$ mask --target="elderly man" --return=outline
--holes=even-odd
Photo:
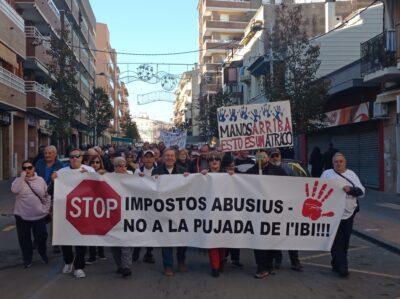
[[[277,148],[275,148],[271,150],[270,155],[270,163],[276,166],[283,168],[285,172],[286,172],[288,176],[295,176],[294,172],[293,171],[287,164],[282,162],[282,158],[280,150]],[[295,271],[302,271],[303,267],[300,262],[299,257],[298,251],[296,250],[290,250],[288,251],[291,263],[291,269]],[[282,262],[282,251],[278,250],[277,250],[274,257],[275,259],[275,269],[280,269]]]
[[[57,171],[63,167],[63,166],[62,162],[57,159],[57,150],[55,146],[51,145],[47,146],[44,150],[44,158],[41,159],[37,161],[36,166],[35,164],[36,173],[45,180],[47,185],[49,186],[51,182],[51,177],[52,173]]]
[[[77,278],[83,278],[87,276],[83,270],[85,266],[85,260],[86,246],[75,246],[75,257],[72,246],[63,246],[61,247],[65,264],[62,272],[65,274],[70,274],[74,269],[74,276]],[[59,170],[52,175],[53,180],[62,175],[75,176],[85,172],[91,173],[95,173],[95,171],[92,167],[82,164],[83,154],[80,149],[77,148],[70,151],[69,156],[70,165]]]
[[[280,167],[276,166],[269,162],[270,158],[266,149],[261,149],[257,152],[256,156],[258,163],[256,164],[247,171],[248,174],[270,175],[279,176],[287,176],[286,172]],[[257,266],[257,271],[254,278],[260,279],[264,278],[273,273],[273,259],[277,251],[271,250],[254,250],[254,253]]]
[[[345,157],[342,153],[338,152],[332,158],[333,169],[329,169],[324,171],[321,176],[322,179],[337,179],[341,180],[344,186],[343,191],[347,194],[344,213],[341,220],[331,251],[332,261],[331,259],[332,270],[342,277],[346,277],[349,276],[347,254],[352,231],[354,218],[359,209],[358,198],[365,196],[365,189],[358,177],[353,171],[347,168],[347,162]]]
[[[157,177],[160,175],[183,174],[183,170],[177,168],[176,163],[177,158],[175,150],[169,148],[164,151],[163,158],[163,163],[153,170],[152,175]],[[174,276],[173,267],[173,247],[162,247],[162,253],[163,263],[165,276]],[[181,272],[187,272],[187,268],[185,264],[186,251],[187,247],[177,247],[178,270]]]

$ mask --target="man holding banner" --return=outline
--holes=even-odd
[[[261,149],[257,151],[256,157],[258,164],[257,164],[250,168],[247,172],[249,174],[269,175],[282,176],[287,176],[286,172],[281,168],[270,163],[269,162],[269,156],[267,150]],[[273,259],[276,254],[276,250],[254,250],[254,254],[257,266],[257,271],[254,278],[260,279],[264,278],[271,274],[273,270]]]

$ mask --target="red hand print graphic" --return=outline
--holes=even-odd
[[[331,217],[335,215],[333,211],[323,213],[322,208],[323,203],[331,196],[333,192],[332,188],[325,193],[328,184],[323,184],[316,198],[315,198],[317,191],[319,183],[318,181],[315,181],[314,184],[311,197],[310,198],[309,186],[307,182],[305,186],[306,199],[303,204],[302,215],[305,217],[309,218],[314,221],[322,217]]]

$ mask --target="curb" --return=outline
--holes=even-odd
[[[383,239],[373,235],[354,228],[353,229],[353,234],[363,239],[379,246],[393,253],[400,255],[400,246],[392,242]]]

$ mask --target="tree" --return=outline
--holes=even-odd
[[[200,111],[199,115],[197,119],[198,125],[199,123],[200,134],[205,141],[209,141],[213,137],[218,137],[218,128],[217,109],[224,106],[228,106],[232,105],[231,99],[230,99],[229,95],[224,93],[220,91],[217,94],[211,95],[207,98],[205,97],[201,99],[204,103],[200,105]]]
[[[97,144],[97,140],[110,125],[110,122],[113,118],[113,108],[111,104],[110,100],[107,94],[103,88],[94,88],[91,95],[91,100],[89,103],[88,112],[88,125],[93,133],[93,144]]]
[[[302,7],[299,5],[290,5],[282,4],[276,7],[275,17],[276,17],[272,32],[269,39],[269,43],[271,48],[270,63],[270,67],[266,74],[265,81],[265,95],[271,102],[276,101],[289,100],[291,105],[293,126],[296,133],[304,133],[312,131],[319,127],[325,117],[323,109],[327,98],[328,82],[318,79],[316,75],[320,65],[318,58],[320,53],[318,45],[313,45],[309,40],[306,34],[306,29],[302,20]]]
[[[59,142],[69,143],[72,133],[71,129],[73,124],[76,120],[76,116],[80,115],[82,108],[85,104],[77,87],[78,82],[75,75],[79,72],[79,64],[72,50],[67,44],[69,31],[62,28],[60,31],[60,38],[52,34],[50,42],[50,48],[47,52],[51,59],[48,66],[49,74],[49,84],[52,88],[53,92],[48,109],[59,117],[52,122],[53,130],[55,136]]]
[[[124,133],[124,137],[133,139],[140,142],[141,138],[137,128],[136,122],[133,121],[129,113],[127,111],[123,117],[123,120],[121,124],[121,127]]]

